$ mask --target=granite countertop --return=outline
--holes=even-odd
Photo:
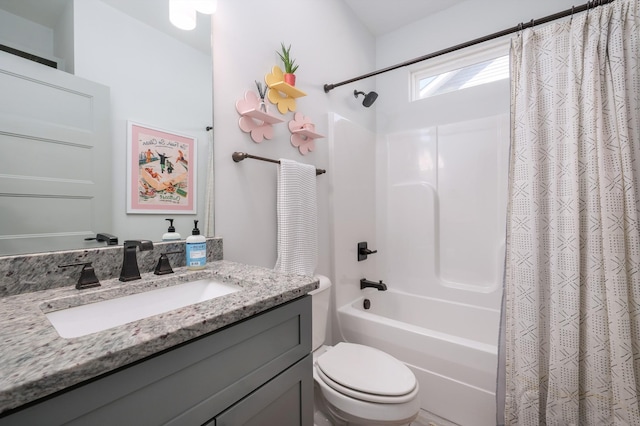
[[[188,271],[184,268],[174,268],[175,274],[157,276],[152,273],[142,274],[142,279],[126,283],[113,279],[103,281],[101,287],[77,291],[74,286],[51,289],[0,298],[0,316],[2,323],[0,330],[0,370],[0,413],[14,408],[121,367],[304,295],[318,286],[318,281],[306,276],[278,273],[270,269],[221,260],[208,263],[206,270]],[[239,285],[243,290],[217,298],[77,338],[61,338],[44,314],[50,311],[200,279],[210,277]]]

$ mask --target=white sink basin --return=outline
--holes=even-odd
[[[239,286],[209,279],[200,280],[102,301],[65,309],[45,314],[62,338],[67,338],[79,337],[173,310],[229,294],[241,290]]]

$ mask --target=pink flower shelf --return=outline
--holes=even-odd
[[[271,140],[274,135],[273,124],[284,122],[284,119],[272,115],[260,109],[260,100],[254,92],[246,91],[244,98],[236,101],[236,109],[241,116],[239,120],[239,126],[242,131],[250,134],[251,139],[256,143],[260,143],[266,139]]]
[[[301,154],[305,155],[315,149],[315,139],[326,137],[315,132],[315,124],[312,123],[310,118],[305,116],[301,112],[296,112],[292,120],[287,124],[291,133],[291,144],[298,149]]]
[[[297,129],[291,130],[291,133],[300,135],[305,136],[312,139],[324,138],[326,136],[316,133],[310,129],[300,128],[302,129]]]
[[[247,116],[265,122],[263,123],[275,124],[284,122],[284,119],[264,112],[258,109],[251,109],[244,111],[238,111],[243,116]]]

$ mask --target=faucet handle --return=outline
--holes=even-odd
[[[357,249],[358,261],[362,261],[367,259],[368,255],[374,254],[377,253],[377,250],[372,250],[368,249],[368,243],[366,242],[359,242],[357,245]]]
[[[83,266],[79,279],[76,285],[76,289],[85,289],[90,288],[97,287],[101,285],[95,273],[95,269],[92,265],[92,262],[77,262],[79,263],[74,263],[62,265],[57,266],[61,268],[73,266]]]
[[[170,262],[167,256],[169,254],[175,254],[182,253],[182,251],[174,251],[170,252],[166,252],[161,254],[157,265],[154,271],[154,274],[159,275],[169,274],[174,272],[172,269]]]

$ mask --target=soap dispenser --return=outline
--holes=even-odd
[[[193,270],[204,269],[206,264],[206,238],[200,234],[198,227],[198,220],[194,220],[194,228],[191,236],[187,237],[186,242],[186,263],[187,269]]]
[[[181,235],[175,231],[175,229],[173,225],[173,220],[175,219],[164,219],[170,222],[170,225],[167,232],[163,234],[162,239],[162,241],[172,241],[179,240],[181,239]]]

